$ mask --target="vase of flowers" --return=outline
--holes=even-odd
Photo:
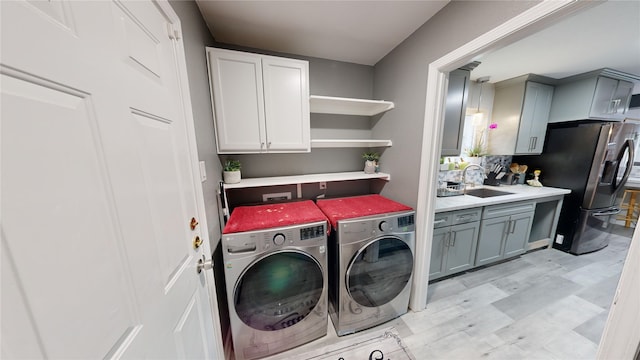
[[[487,131],[489,131],[497,128],[497,123],[492,123],[486,128],[481,128],[475,131],[474,134],[471,148],[466,149],[467,154],[470,163],[480,164],[484,156],[488,155]]]
[[[372,174],[377,172],[378,166],[378,161],[380,157],[379,153],[373,152],[367,152],[362,154],[362,156],[365,161],[364,172],[367,174]]]
[[[241,164],[239,160],[227,160],[224,165],[223,170],[223,179],[224,183],[229,184],[239,183],[241,180]]]

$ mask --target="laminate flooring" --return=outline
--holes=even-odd
[[[435,282],[429,285],[427,307],[424,311],[408,313],[383,325],[359,333],[373,332],[385,327],[394,327],[416,359],[542,359],[549,360],[594,359],[634,229],[616,225],[609,246],[597,252],[576,256],[553,249],[543,249],[532,251],[514,259]],[[274,356],[268,359],[298,359],[297,354],[348,339],[352,335],[337,337],[330,320],[328,335],[306,345]]]

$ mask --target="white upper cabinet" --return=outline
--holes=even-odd
[[[224,154],[251,153],[281,153],[310,152],[309,87],[308,62],[304,61],[215,48],[207,48],[209,75],[213,103],[218,153]]]
[[[639,77],[608,69],[603,69],[562,79],[556,88],[550,115],[549,122],[558,122],[589,119],[621,121],[626,118],[633,88],[635,81],[640,81]]]
[[[539,82],[544,81],[553,82],[553,79],[547,79],[543,77],[530,74],[500,82],[495,84],[495,94],[492,118],[492,122],[497,123],[497,129],[490,131],[490,144],[489,153],[497,155],[532,154],[540,154],[543,148],[545,135],[555,87]]]

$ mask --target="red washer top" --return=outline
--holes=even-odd
[[[349,219],[385,213],[391,213],[395,212],[413,210],[412,208],[384,197],[376,194],[369,195],[331,199],[317,199],[317,205],[328,218],[335,230],[339,220]]]
[[[225,234],[258,230],[323,221],[327,221],[326,217],[314,203],[310,200],[296,202],[248,206],[239,206],[234,209],[225,226],[223,232]]]

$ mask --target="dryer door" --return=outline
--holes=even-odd
[[[311,255],[298,251],[291,250],[273,253],[256,261],[245,270],[240,277],[234,289],[234,308],[239,318],[247,325],[254,329],[266,331],[274,331],[289,327],[301,321],[308,316],[320,301],[323,291],[323,275],[321,266]]]
[[[413,266],[413,254],[407,243],[397,238],[385,237],[374,241],[359,250],[349,264],[346,275],[347,288],[352,299],[362,306],[371,307],[378,307],[391,301],[399,295],[410,280]]]

